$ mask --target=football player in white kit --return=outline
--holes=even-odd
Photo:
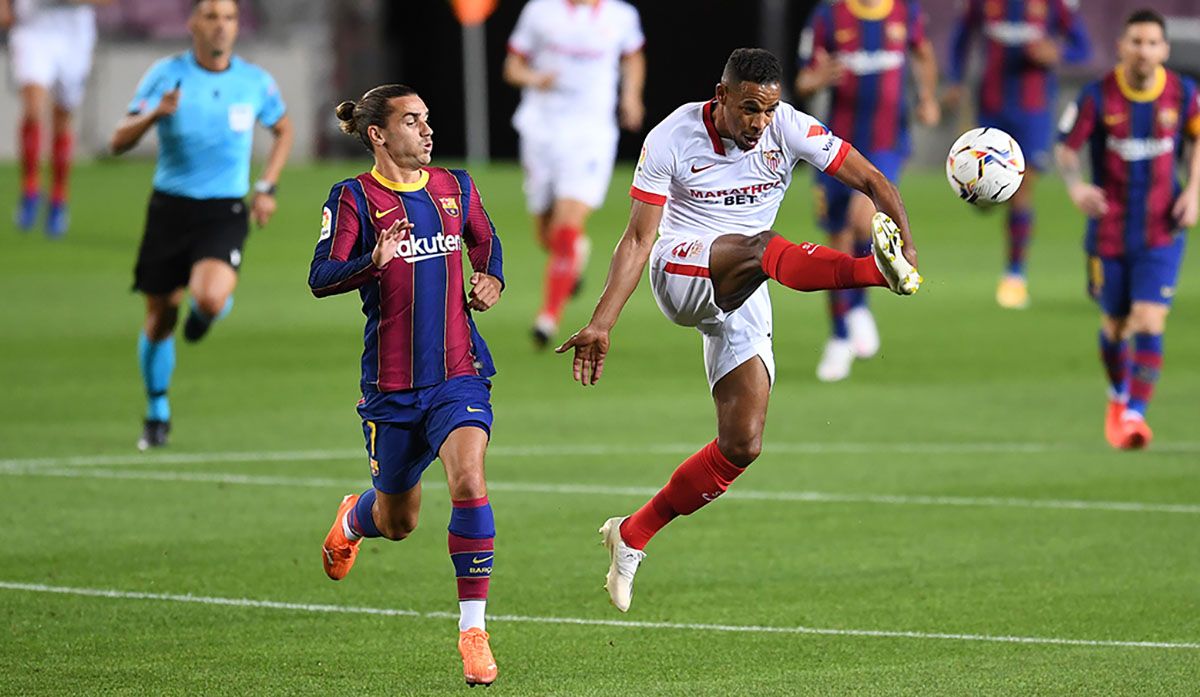
[[[0,27],[10,27],[9,48],[13,74],[20,87],[22,104],[19,144],[23,183],[15,221],[21,230],[30,230],[36,222],[42,198],[40,175],[40,159],[45,117],[52,102],[52,184],[45,224],[46,233],[55,239],[65,234],[68,224],[67,196],[73,144],[72,114],[82,105],[85,84],[90,72],[96,31],[93,5],[108,5],[112,0],[0,0]]]
[[[546,271],[543,303],[534,323],[533,340],[542,349],[555,334],[566,302],[576,291],[590,247],[584,229],[589,214],[603,203],[611,178],[619,136],[617,112],[620,126],[631,131],[640,130],[644,114],[642,98],[645,74],[644,39],[637,10],[623,0],[531,0],[523,9],[509,41],[503,76],[509,84],[522,88],[522,98],[512,122],[518,132],[528,210],[534,217],[538,242],[550,255]]]
[[[649,539],[676,516],[690,514],[719,497],[760,453],[769,396],[775,373],[771,336],[771,305],[765,281],[769,278],[798,291],[884,286],[903,296],[916,292],[921,282],[905,210],[896,187],[856,150],[815,119],[780,101],[782,70],[777,57],[762,49],[738,49],[729,58],[713,101],[685,104],[649,132],[634,178],[630,221],[613,255],[607,284],[590,322],[557,350],[574,349],[573,376],[586,387],[601,377],[613,327],[649,261],[652,291],[662,312],[675,323],[696,328],[702,335],[707,374],[717,413],[718,437],[680,465],[662,490],[633,515],[609,518],[600,530],[611,556],[606,585],[614,606],[625,612],[631,600],[633,579]],[[873,226],[873,256],[858,258],[812,243],[793,244],[771,229],[795,167],[803,161],[870,197],[877,210]]]

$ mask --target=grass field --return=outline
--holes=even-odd
[[[663,319],[643,283],[622,317],[603,383],[586,391],[571,382],[566,358],[532,353],[526,334],[540,294],[542,258],[531,243],[515,166],[475,172],[504,241],[509,289],[498,307],[478,319],[500,369],[494,392],[497,420],[488,466],[499,531],[489,627],[500,669],[497,694],[693,695],[838,694],[1197,694],[1200,689],[1200,301],[1200,262],[1187,259],[1168,336],[1165,370],[1149,416],[1157,439],[1148,453],[1112,453],[1102,437],[1103,383],[1095,346],[1096,310],[1084,296],[1080,222],[1055,182],[1042,187],[1039,232],[1031,257],[1032,308],[1001,312],[991,299],[1001,265],[1001,215],[980,216],[953,199],[940,175],[911,175],[904,186],[928,284],[915,299],[873,295],[885,350],[841,385],[819,385],[812,374],[826,335],[825,299],[774,289],[778,368],[764,455],[720,502],[672,525],[649,546],[631,613],[617,614],[600,588],[607,560],[594,531],[607,516],[631,512],[715,431],[696,335]],[[175,431],[168,450],[136,453],[143,403],[134,350],[143,307],[128,289],[151,174],[144,162],[84,166],[75,179],[74,227],[63,243],[6,230],[0,254],[0,531],[0,694],[129,693],[439,694],[463,691],[456,646],[456,605],[444,534],[449,508],[440,471],[430,468],[421,529],[401,544],[368,541],[350,578],[332,584],[321,571],[317,551],[340,497],[369,484],[355,405],[362,320],[356,295],[315,301],[304,284],[327,187],[363,163],[291,169],[282,183],[280,213],[268,229],[251,235],[235,310],[200,346],[180,345],[172,395]],[[628,171],[620,170],[608,206],[593,218],[597,255],[567,325],[583,323],[602,283],[608,249],[624,225]],[[806,177],[800,177],[776,226],[794,239],[815,237]],[[13,168],[5,168],[0,191],[16,191]]]

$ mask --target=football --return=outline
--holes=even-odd
[[[1011,198],[1022,183],[1026,165],[1024,156],[1018,143],[1007,132],[994,128],[975,128],[961,135],[950,149],[946,163],[946,175],[951,187],[961,199],[978,206],[986,207],[1005,202]]]

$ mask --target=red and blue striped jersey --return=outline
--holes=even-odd
[[[979,111],[985,115],[1035,113],[1054,110],[1057,91],[1057,78],[1054,69],[1034,62],[1027,55],[1028,44],[1044,38],[1059,39],[1064,42],[1062,57],[1065,63],[1078,63],[1087,60],[1091,50],[1086,31],[1074,7],[1078,3],[1072,0],[966,0],[965,7],[953,32],[949,65],[950,82],[962,83],[971,42],[976,34],[983,34],[985,58],[979,92]]]
[[[1109,212],[1100,220],[1088,220],[1087,247],[1090,254],[1113,257],[1171,244],[1179,228],[1171,212],[1181,189],[1177,169],[1184,139],[1200,138],[1200,99],[1194,82],[1162,67],[1152,87],[1142,92],[1131,89],[1119,68],[1100,80],[1085,86],[1075,104],[1069,105],[1060,122],[1060,141],[1071,150],[1089,147],[1094,183],[1105,191]]]
[[[915,0],[886,0],[876,8],[867,8],[855,0],[841,0],[818,7],[800,45],[800,60],[805,67],[811,65],[821,50],[845,66],[842,79],[832,87],[832,96],[828,120],[831,130],[863,151],[897,150],[905,153],[910,149],[909,110],[906,95],[907,52],[927,41],[924,17]]]
[[[358,289],[366,319],[361,381],[363,390],[396,391],[435,385],[452,378],[469,375],[489,377],[496,372],[487,346],[474,325],[467,304],[462,250],[465,245],[471,268],[503,280],[501,244],[471,177],[466,171],[424,167],[420,181],[412,185],[389,181],[375,170],[335,184],[322,211],[322,229],[310,269],[309,284],[314,295],[322,297]],[[381,271],[371,261],[378,233],[404,217],[415,225],[396,251],[396,257]]]

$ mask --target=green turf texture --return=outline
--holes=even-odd
[[[457,611],[444,534],[449,508],[438,464],[429,469],[421,527],[405,542],[367,541],[352,575],[336,585],[323,576],[317,551],[341,496],[369,485],[356,404],[362,321],[357,294],[316,301],[305,281],[328,186],[365,168],[363,161],[290,168],[282,180],[279,214],[249,241],[235,310],[198,346],[180,344],[172,397],[175,427],[168,453],[336,450],[328,460],[117,463],[111,466],[37,467],[12,460],[102,455],[132,456],[144,404],[134,351],[143,303],[129,288],[150,180],[149,164],[125,161],[80,167],[75,174],[72,229],[64,242],[5,229],[0,257],[0,531],[0,582],[446,612]],[[476,318],[496,358],[494,447],[487,465],[499,533],[490,611],[506,615],[1200,643],[1200,514],[1186,513],[725,499],[667,528],[649,547],[630,614],[616,613],[600,586],[607,562],[595,531],[607,516],[632,512],[643,494],[534,493],[532,483],[656,488],[687,453],[715,435],[697,335],[662,318],[644,282],[620,319],[602,384],[585,390],[570,381],[567,358],[533,352],[527,333],[540,298],[544,259],[533,243],[516,166],[500,165],[473,172],[504,242],[508,289],[497,308]],[[1033,306],[1022,313],[997,309],[992,296],[1002,265],[1002,211],[983,216],[953,197],[940,174],[913,173],[903,185],[927,283],[913,299],[871,294],[885,348],[843,384],[819,385],[813,372],[826,336],[825,298],[774,287],[777,380],[762,456],[733,490],[1199,504],[1200,262],[1187,258],[1166,340],[1165,368],[1149,416],[1157,437],[1148,453],[1113,453],[1102,440],[1103,380],[1096,349],[1097,310],[1085,296],[1080,220],[1056,181],[1044,181],[1030,266]],[[1186,694],[1200,685],[1200,650],[1005,644],[939,639],[795,635],[493,621],[489,627],[501,672],[495,694],[695,695],[830,694]],[[451,694],[463,691],[454,620],[322,613],[59,595],[0,589],[0,694]],[[602,285],[609,251],[625,225],[629,171],[620,167],[606,206],[589,223],[596,247],[583,296],[567,311],[567,328],[583,324]],[[103,473],[245,474],[338,481],[308,486],[103,478]],[[800,175],[776,224],[791,239],[816,239],[808,175]],[[610,454],[555,455],[553,448],[609,448]],[[0,190],[16,191],[15,167],[0,176]]]

